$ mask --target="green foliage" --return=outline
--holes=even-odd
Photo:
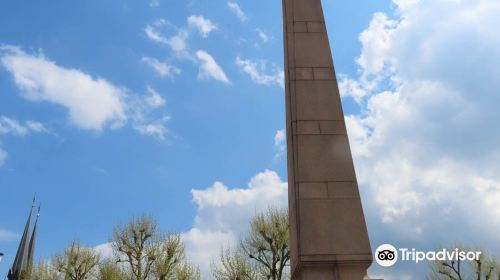
[[[220,255],[219,264],[212,263],[212,273],[213,277],[217,280],[253,280],[257,279],[257,273],[255,267],[252,266],[249,259],[243,252],[241,249],[233,251],[229,248],[221,251]]]
[[[198,268],[197,268],[189,263],[189,262],[185,261],[177,266],[175,270],[175,280],[201,280],[201,276]]]
[[[190,263],[186,258],[184,245],[179,234],[168,233],[164,234],[158,231],[156,221],[150,217],[145,216],[138,218],[131,218],[127,224],[115,226],[110,242],[115,257],[103,258],[92,248],[86,247],[77,242],[71,243],[64,251],[53,258],[50,263],[41,262],[33,267],[31,275],[24,275],[22,280],[201,280],[199,269]]]
[[[155,258],[153,268],[153,274],[157,280],[163,280],[172,279],[176,272],[176,270],[181,264],[181,263],[185,258],[184,248],[179,234],[168,234],[157,243],[157,255]]]
[[[33,280],[62,280],[62,278],[60,274],[55,268],[55,267],[47,263],[41,261],[33,267],[32,273],[30,279]]]
[[[63,253],[54,257],[53,262],[54,267],[60,272],[64,274],[66,279],[73,280],[81,280],[90,279],[95,269],[100,261],[100,255],[91,248],[83,247],[77,242],[73,242],[69,247],[65,249]]]
[[[212,265],[212,273],[217,280],[238,280],[263,279],[280,280],[289,278],[288,274],[288,270],[290,258],[289,243],[289,225],[288,212],[285,210],[269,209],[267,212],[259,214],[253,218],[250,224],[250,230],[246,238],[241,241],[239,248],[234,252],[225,250],[221,253],[219,265]]]
[[[289,240],[289,225],[288,212],[284,210],[270,209],[265,213],[258,214],[251,222],[251,229],[249,234],[246,239],[241,242],[241,248],[255,263],[260,275],[264,279],[281,280],[285,275],[285,269],[290,261]]]
[[[105,260],[99,264],[99,271],[97,279],[100,280],[120,280],[127,279],[125,274],[123,270],[119,267],[115,261],[109,260]]]
[[[186,260],[185,251],[180,235],[171,233],[163,234],[158,231],[156,221],[148,216],[144,216],[136,219],[132,218],[126,225],[122,225],[115,227],[112,237],[112,247],[118,263],[121,263],[125,268],[127,279],[138,280],[147,280],[151,279],[160,280],[196,280],[200,279],[200,272]]]
[[[152,218],[145,216],[138,218],[131,218],[128,223],[129,224],[116,226],[112,235],[112,247],[119,261],[127,264],[132,274],[133,280],[146,280],[150,274],[157,255],[157,246],[155,246],[155,238],[158,234],[156,222]]]

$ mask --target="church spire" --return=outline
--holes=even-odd
[[[31,270],[33,266],[33,264],[35,249],[36,240],[37,228],[38,220],[40,215],[40,211],[41,205],[39,205],[35,222],[33,230],[29,244],[28,249],[28,256],[27,269]]]
[[[22,270],[26,268],[28,260],[28,248],[29,244],[28,241],[31,225],[33,209],[35,206],[35,198],[34,196],[32,206],[29,213],[28,219],[25,226],[21,240],[16,255],[14,262],[8,274],[8,280],[19,280]]]

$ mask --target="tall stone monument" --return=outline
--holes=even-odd
[[[287,120],[288,168],[292,280],[363,280],[372,261],[372,255],[345,124],[337,82],[320,0],[283,0],[285,43],[286,110]]]

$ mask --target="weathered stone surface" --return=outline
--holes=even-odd
[[[340,102],[340,98],[337,98],[338,95],[338,88],[336,91],[337,83],[334,81],[318,81],[311,80],[307,81],[294,81],[295,95],[297,104],[295,109],[297,112],[296,118],[299,120],[343,120],[343,115]]]
[[[341,102],[320,0],[283,0],[285,40],[285,56],[286,98],[289,186],[289,199],[292,278],[304,280],[363,280],[372,261],[371,250],[348,140]]]

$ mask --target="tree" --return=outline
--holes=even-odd
[[[268,212],[257,214],[251,221],[250,226],[250,230],[246,238],[241,241],[238,250],[232,253],[222,251],[220,259],[220,264],[212,266],[212,273],[216,279],[221,280],[265,279],[278,280],[287,278],[287,269],[290,260],[289,241],[289,225],[288,214],[287,210],[268,209]]]
[[[153,274],[157,280],[164,280],[171,279],[175,273],[177,268],[185,258],[184,247],[182,243],[181,238],[179,234],[166,234],[166,236],[159,241],[157,245],[157,255],[155,258],[153,266]]]
[[[233,251],[229,248],[225,250],[221,250],[219,264],[212,263],[212,273],[213,277],[217,280],[253,280],[257,279],[257,275],[256,270],[251,264],[247,256],[243,253],[241,249],[235,250]]]
[[[246,239],[241,242],[241,249],[256,263],[259,273],[264,279],[279,280],[283,279],[285,271],[290,259],[289,242],[289,225],[288,212],[284,210],[270,209],[265,213],[258,214],[251,222],[251,229],[249,234]]]
[[[134,280],[144,280],[148,279],[167,280],[175,279],[186,280],[195,280],[200,278],[199,271],[187,261],[185,254],[185,249],[179,234],[173,234],[171,233],[163,234],[158,231],[156,221],[150,217],[144,216],[136,219],[132,218],[126,225],[115,227],[112,237],[112,247],[118,263],[123,263],[127,266],[130,278]]]
[[[31,275],[30,280],[58,280],[62,279],[61,275],[60,274],[55,268],[53,265],[40,261],[39,263],[34,266]]]
[[[175,273],[175,280],[201,280],[201,276],[198,268],[197,268],[186,261],[183,262],[176,266]]]
[[[66,277],[72,280],[82,280],[89,279],[92,273],[97,266],[100,260],[99,254],[95,252],[92,248],[82,247],[79,242],[74,242],[64,250],[64,253],[55,256],[53,260],[54,267],[60,272],[64,273]]]
[[[111,239],[111,246],[113,250],[114,256],[103,260],[94,249],[82,246],[78,242],[74,242],[64,250],[64,252],[55,256],[50,263],[40,263],[33,268],[33,274],[22,279],[35,280],[152,280],[201,280],[199,269],[187,260],[183,243],[180,235],[172,233],[163,234],[158,231],[155,220],[146,216],[138,218],[131,218],[127,224],[115,226]]]
[[[122,270],[117,264],[117,263],[111,260],[104,260],[106,261],[102,261],[99,265],[99,271],[97,279],[100,280],[121,280],[126,279],[126,275],[125,274]]]
[[[130,269],[132,279],[137,280],[146,280],[151,273],[155,261],[158,254],[158,247],[156,246],[155,239],[158,235],[157,226],[156,222],[150,217],[143,216],[139,218],[131,218],[127,225],[120,225],[115,228],[112,235],[112,247],[119,262],[126,263]]]
[[[431,263],[430,274],[426,279],[431,280],[500,280],[500,267],[499,262],[496,258],[489,256],[482,250],[477,250],[463,247],[458,245],[448,251],[452,251],[456,248],[462,251],[481,251],[482,253],[478,259],[469,261],[470,260],[462,260],[442,261],[436,260]]]

